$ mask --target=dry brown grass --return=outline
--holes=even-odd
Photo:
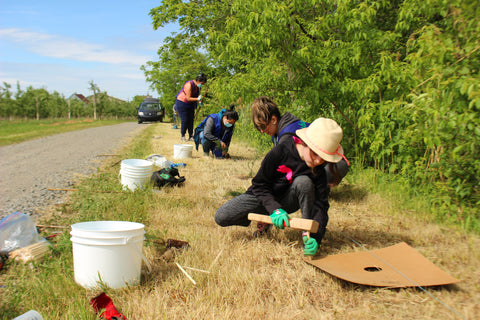
[[[155,246],[144,247],[145,254],[152,263],[154,271],[144,275],[141,286],[109,292],[115,304],[129,319],[386,319],[461,319],[456,314],[418,288],[388,289],[357,285],[340,280],[304,262],[299,232],[292,230],[280,231],[274,230],[268,236],[256,239],[252,237],[254,226],[221,228],[215,224],[213,217],[217,208],[231,197],[232,192],[243,192],[251,182],[244,178],[256,172],[261,160],[254,150],[243,145],[234,137],[231,149],[232,160],[218,160],[202,157],[201,149],[193,152],[193,158],[180,160],[188,165],[179,171],[187,178],[183,188],[165,189],[155,194],[155,205],[145,232],[165,232],[165,237],[188,241],[191,248],[176,251],[168,257]],[[362,187],[349,184],[348,179],[332,193],[329,228],[320,250],[322,256],[363,250],[345,236],[352,237],[369,249],[377,249],[405,241],[439,267],[461,281],[458,285],[427,288],[430,293],[458,312],[466,319],[477,319],[480,313],[480,250],[479,238],[432,224],[417,218],[408,212],[394,211],[388,200],[365,192]],[[173,144],[180,143],[179,130],[172,130],[169,124],[158,124],[156,129],[153,150],[169,159],[173,159]],[[209,274],[186,269],[198,284],[194,285],[177,267],[175,261],[181,265],[206,270]]]

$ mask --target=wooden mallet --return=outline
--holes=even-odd
[[[289,220],[290,228],[296,229],[304,231],[307,231],[311,233],[316,233],[319,227],[319,223],[315,220],[299,218],[291,218]],[[266,215],[250,213],[247,220],[260,222],[269,224],[273,224],[271,220],[270,216]]]

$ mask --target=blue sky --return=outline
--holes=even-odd
[[[148,14],[150,10],[160,4],[160,0],[113,1],[109,0],[60,1],[54,0],[39,1],[21,0],[0,0],[0,85],[6,82],[12,85],[12,91],[16,91],[17,81],[23,90],[30,86],[37,88],[43,88],[52,93],[56,91],[68,98],[74,92],[87,96],[93,94],[89,89],[89,83],[92,79],[102,91],[106,91],[109,95],[126,100],[132,100],[135,95],[157,94],[151,90],[140,67],[148,61],[158,61],[157,50],[162,44],[165,37],[178,30],[178,26],[172,25],[153,31],[151,18]]]

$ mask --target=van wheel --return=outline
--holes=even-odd
[[[138,120],[138,124],[141,124],[143,122],[140,120]]]

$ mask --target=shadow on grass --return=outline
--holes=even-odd
[[[401,287],[397,288],[373,286],[354,283],[336,277],[322,270],[317,268],[318,271],[323,273],[331,277],[333,281],[339,285],[342,289],[352,291],[369,292],[383,290],[387,290],[393,292],[401,292],[405,290],[414,290],[419,292],[424,291],[422,288],[428,291],[441,291],[445,290],[451,292],[459,292],[463,290],[457,285],[453,284],[433,286],[416,287],[412,285],[411,287]]]
[[[408,244],[413,244],[413,238],[401,234],[393,233],[375,229],[361,228],[341,230],[333,228],[329,229],[327,225],[327,231],[321,245],[323,255],[337,254],[340,251],[348,250],[348,248],[353,248],[358,247],[361,245],[369,249],[378,249],[394,245],[404,241]]]
[[[225,193],[225,197],[228,198],[232,198],[240,195],[246,192],[244,190],[240,191],[230,190],[229,191]]]
[[[379,230],[365,228],[350,230],[339,230],[326,227],[327,229],[324,239],[320,245],[319,256],[334,255],[340,253],[351,252],[353,248],[360,247],[360,244],[371,250],[383,248],[397,244],[401,242],[405,242],[410,245],[413,245],[413,239],[409,237],[399,234],[386,232]],[[302,247],[301,235],[302,231],[293,229],[276,230],[272,227],[262,238],[281,241],[288,243],[298,241],[298,248]],[[236,241],[255,240],[256,238],[252,236],[255,229],[252,225],[246,228],[236,227],[238,229],[231,233],[231,240]]]
[[[331,189],[330,194],[330,199],[340,202],[357,201],[362,201],[368,195],[368,191],[364,188],[359,186],[346,183],[343,183],[336,187]]]

